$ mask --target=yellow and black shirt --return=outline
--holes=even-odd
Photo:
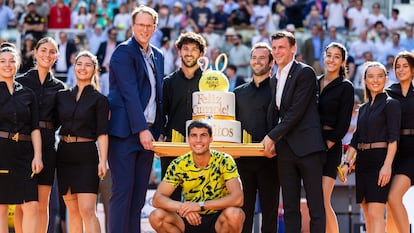
[[[192,152],[183,155],[175,159],[170,165],[163,180],[164,181],[171,184],[175,187],[181,186],[183,188],[184,200],[194,202],[213,200],[219,199],[227,195],[227,189],[225,183],[230,179],[239,177],[238,171],[235,162],[231,156],[227,154],[213,150],[210,150],[211,158],[206,168],[201,169],[196,167],[193,159]],[[215,210],[207,210],[199,213],[203,214],[212,214],[218,212]]]

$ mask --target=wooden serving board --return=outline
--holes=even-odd
[[[210,148],[219,151],[224,152],[234,157],[245,156],[265,156],[264,148],[263,144],[259,143],[240,144],[234,143],[226,143],[214,142],[210,144]],[[155,154],[161,157],[164,156],[179,156],[184,154],[190,151],[190,148],[188,143],[163,142],[153,142],[153,146],[154,146],[153,150]]]

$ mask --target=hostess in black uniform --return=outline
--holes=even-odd
[[[277,168],[277,156],[272,158],[260,157],[245,157],[237,158],[236,162],[243,185],[244,201],[243,209],[246,215],[246,219],[243,228],[243,232],[252,232],[252,227],[256,201],[256,193],[259,193],[260,206],[262,213],[262,232],[277,232],[277,225],[280,183],[279,182]],[[236,102],[236,119],[241,122],[241,128],[249,134],[252,139],[242,140],[249,143],[259,142],[265,137],[268,132],[267,114],[268,108],[272,98],[272,92],[270,86],[270,78],[266,78],[257,85],[253,80],[238,87],[234,91]]]
[[[33,130],[38,129],[38,108],[36,98],[34,92],[17,82],[14,82],[14,92],[10,95],[6,82],[0,82],[0,146],[1,150],[0,157],[0,204],[21,204],[25,202],[34,201],[38,200],[37,182],[35,177],[32,176],[32,161],[34,157],[34,153],[31,138],[31,134]]]
[[[398,83],[392,85],[386,89],[387,93],[392,97],[396,99],[400,102],[401,106],[401,125],[399,146],[396,155],[394,159],[393,168],[393,174],[403,174],[410,178],[411,182],[411,185],[414,185],[414,120],[414,88],[412,83],[405,97],[402,93],[401,85]]]
[[[390,187],[390,183],[382,187],[378,185],[379,172],[383,165],[387,152],[387,147],[375,146],[385,142],[386,143],[394,142],[399,140],[401,113],[400,105],[398,101],[390,97],[385,93],[376,94],[373,104],[365,103],[359,108],[357,127],[350,144],[352,147],[357,149],[356,166],[356,202],[361,204],[364,198],[366,202],[373,202],[386,203],[388,194]],[[378,147],[376,148],[370,148],[371,147]]]
[[[319,77],[319,97],[318,110],[320,115],[320,119],[323,131],[323,136],[325,141],[329,140],[336,143],[327,151],[327,157],[323,169],[323,176],[327,176],[336,179],[337,171],[337,166],[341,163],[342,153],[342,139],[348,130],[352,115],[354,100],[354,89],[352,83],[348,80],[341,76],[333,80],[321,90],[320,85],[325,77],[324,75]]]
[[[99,136],[108,133],[108,127],[109,105],[106,97],[103,95],[91,85],[87,85],[83,90],[78,101],[76,98],[78,91],[78,85],[71,89],[58,92],[57,101],[58,118],[61,125],[60,134],[62,139],[58,145],[57,156],[57,172],[59,191],[61,195],[67,194],[69,188],[72,193],[98,193],[99,178],[98,175],[98,166],[99,160],[97,148],[95,142]]]
[[[38,101],[39,111],[39,126],[41,131],[42,141],[42,156],[44,167],[42,171],[38,176],[38,184],[52,186],[54,178],[56,165],[55,134],[57,127],[56,98],[58,91],[64,89],[65,85],[59,80],[55,78],[51,71],[48,73],[44,82],[40,82],[38,71],[37,69],[32,69],[22,75],[18,76],[16,80],[24,86],[29,88],[35,92]]]

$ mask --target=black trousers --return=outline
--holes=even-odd
[[[278,159],[278,167],[280,182],[282,190],[284,213],[285,233],[301,233],[301,214],[300,210],[301,184],[302,181],[306,193],[306,197],[310,216],[310,231],[313,233],[325,233],[325,229],[326,223],[324,206],[323,201],[322,178],[322,167],[324,160],[325,152],[317,152],[301,157],[295,155],[288,144],[285,140],[281,140],[276,144],[276,148]]]
[[[261,233],[273,233],[277,232],[278,222],[278,216],[279,194],[280,187],[277,169],[277,157],[271,158],[272,159],[261,157],[243,157],[236,159],[236,162],[243,186],[244,200],[243,210],[245,213],[245,219],[242,232],[245,233],[251,233],[252,229],[255,209],[256,197],[257,192],[259,195],[260,208],[262,213],[262,222]]]

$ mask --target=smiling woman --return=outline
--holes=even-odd
[[[374,101],[376,95],[380,93],[384,92],[385,85],[387,81],[387,70],[380,64],[376,62],[367,63],[364,74],[365,88],[365,93],[366,99],[367,97],[369,101]]]
[[[407,52],[402,52],[396,55],[394,63],[394,70],[399,82],[391,85],[386,91],[392,97],[396,99],[400,102],[402,111],[401,119],[400,140],[398,146],[398,151],[393,163],[393,176],[389,195],[388,196],[389,211],[387,211],[387,220],[386,224],[387,228],[387,232],[395,232],[406,233],[410,232],[409,225],[409,219],[407,211],[403,203],[403,198],[409,189],[414,183],[414,168],[412,165],[414,162],[413,150],[414,152],[414,123],[412,120],[414,113],[414,93],[412,81],[414,74],[414,54]]]
[[[69,221],[69,228],[72,231],[83,232],[83,225],[87,232],[96,233],[100,233],[100,228],[96,212],[96,205],[99,179],[103,179],[107,171],[108,136],[107,134],[108,128],[109,105],[106,97],[97,91],[97,76],[98,64],[96,56],[87,51],[83,51],[78,54],[75,59],[75,74],[77,81],[77,85],[72,89],[59,92],[57,96],[57,110],[61,127],[60,132],[61,140],[58,146],[57,155],[57,172],[59,191],[68,209]]]
[[[98,74],[98,70],[99,68],[97,59],[94,55],[89,52],[85,51],[79,53],[75,59],[75,65],[74,65],[76,80],[77,78],[77,82],[80,82],[79,85],[87,85],[92,84],[98,91],[99,89]],[[79,96],[76,97],[79,98]]]
[[[58,55],[58,47],[56,41],[50,37],[46,37],[40,39],[35,46],[33,52],[35,67],[15,79],[24,86],[30,88],[35,92],[39,105],[39,124],[42,140],[42,156],[44,167],[41,173],[36,176],[38,180],[39,206],[39,216],[40,220],[37,228],[37,232],[45,232],[48,227],[48,217],[49,198],[54,178],[56,165],[55,136],[55,124],[56,120],[55,107],[56,95],[58,91],[64,89],[64,84],[55,78],[51,68],[56,62]],[[15,227],[16,233],[20,233],[22,222],[21,209],[17,205],[15,216]]]
[[[345,177],[349,172],[351,167],[355,165],[356,177],[356,201],[361,205],[366,222],[367,232],[379,233],[380,232],[385,232],[384,210],[390,188],[390,184],[392,172],[392,165],[397,149],[400,133],[401,111],[400,104],[397,100],[390,97],[384,92],[384,88],[386,81],[386,69],[381,63],[375,62],[371,62],[366,65],[364,77],[366,85],[366,102],[360,106],[356,130],[353,135],[345,160],[342,166]]]
[[[0,157],[0,185],[3,189],[0,193],[0,232],[8,232],[7,223],[7,213],[9,204],[16,204],[23,206],[23,214],[24,225],[19,227],[25,232],[34,233],[39,220],[38,215],[38,201],[37,178],[32,175],[40,173],[43,168],[41,145],[41,137],[39,128],[38,113],[38,106],[34,92],[14,80],[20,59],[14,46],[10,44],[2,44],[0,48],[0,147],[2,151]]]
[[[320,120],[322,127],[324,140],[328,149],[326,159],[323,168],[323,176],[322,181],[324,193],[324,201],[326,220],[326,232],[335,233],[339,233],[339,228],[335,212],[331,204],[331,198],[337,175],[337,167],[341,162],[343,146],[341,140],[345,135],[349,126],[352,114],[354,99],[354,90],[351,82],[346,78],[345,67],[347,56],[347,50],[342,44],[333,42],[325,48],[324,55],[325,73],[318,79],[319,89],[318,109],[320,116]]]

